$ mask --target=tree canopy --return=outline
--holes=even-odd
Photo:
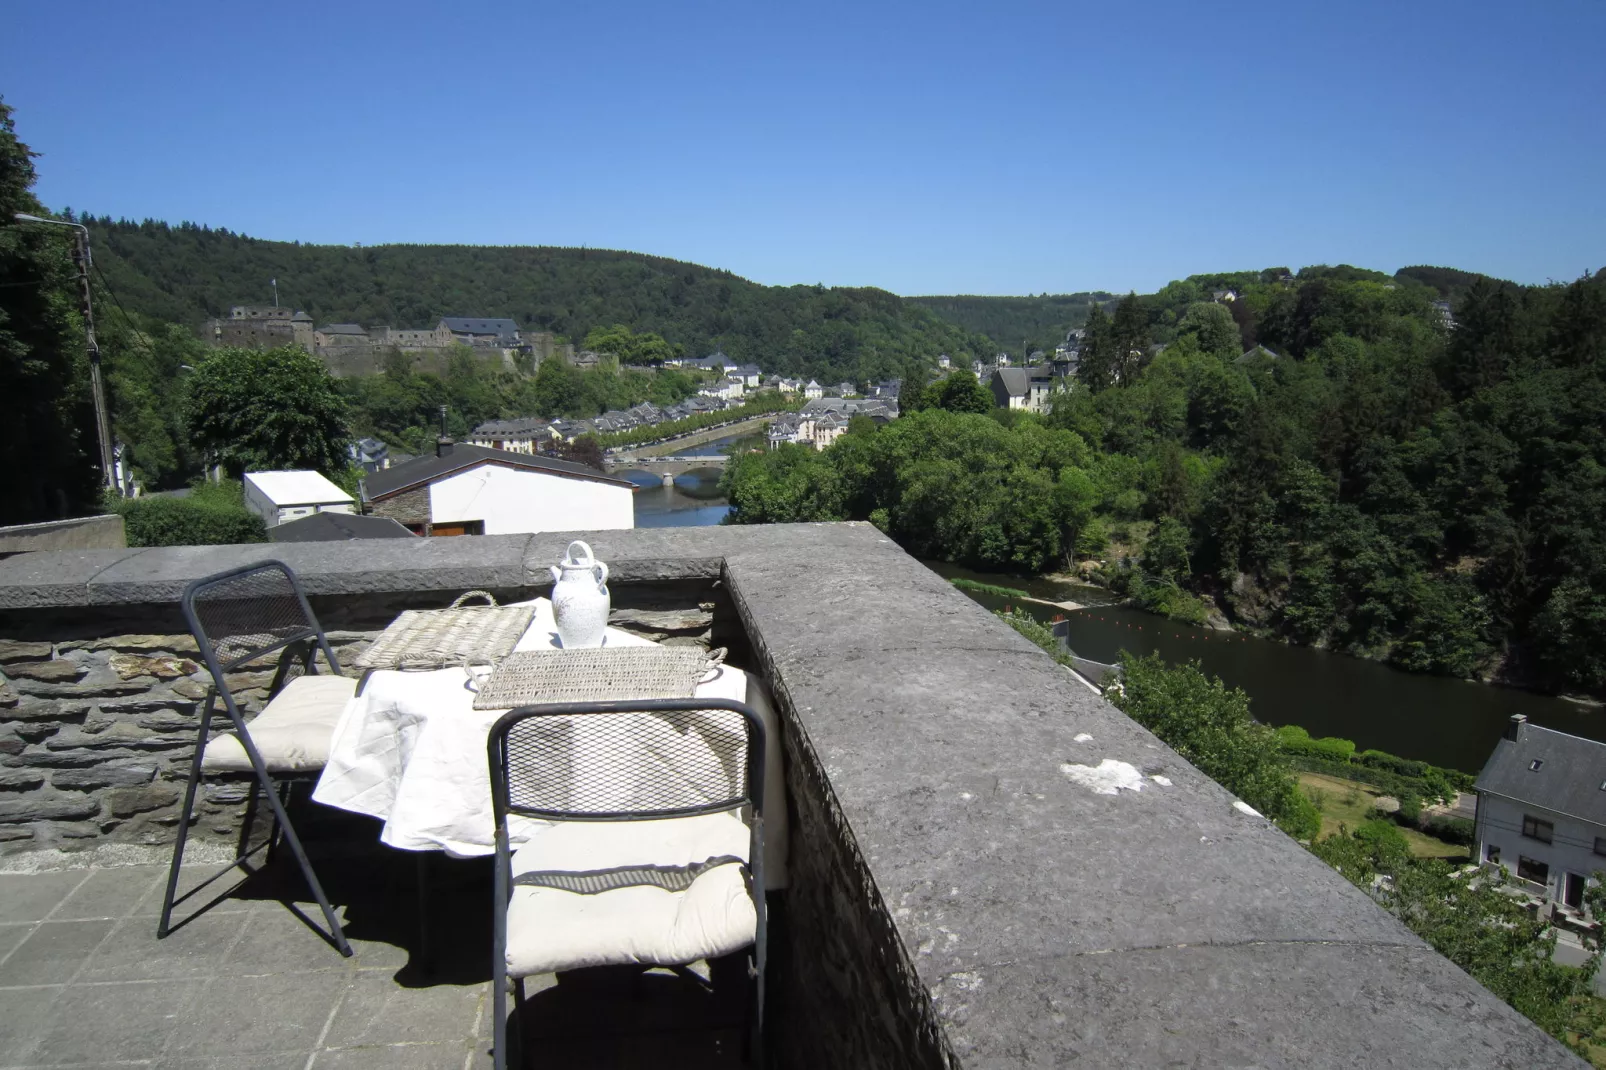
[[[0,99],[0,397],[5,398],[6,434],[0,437],[0,524],[26,523],[93,512],[99,499],[94,420],[83,334],[69,254],[71,232],[66,228],[17,221],[16,213],[47,214],[31,191],[35,182],[34,153],[17,136],[11,108]]]
[[[333,474],[347,467],[347,407],[323,363],[295,346],[266,350],[220,348],[208,354],[188,378],[187,420],[195,447],[235,477],[252,470],[309,469]]]

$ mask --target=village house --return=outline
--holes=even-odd
[[[803,396],[807,399],[817,399],[824,396],[824,388],[816,381],[811,379],[803,386]]]
[[[994,370],[988,383],[996,405],[1001,408],[1018,409],[1041,414],[1048,411],[1048,404],[1053,384],[1053,374],[1050,368],[1040,365],[1021,368],[1002,367]]]
[[[394,519],[415,534],[430,536],[503,534],[556,531],[633,529],[633,484],[582,464],[539,455],[528,455],[441,439],[435,455],[418,457],[368,478],[364,484],[364,513]]]
[[[269,471],[246,473],[243,478],[245,507],[262,518],[270,530],[281,523],[322,512],[353,513],[355,504],[354,498],[317,471]]]
[[[742,399],[745,393],[745,383],[741,379],[727,377],[701,389],[699,393],[705,396],[718,398],[728,401],[734,401]]]
[[[381,440],[371,437],[365,437],[355,440],[347,446],[348,459],[369,474],[390,466],[391,461],[389,446]]]
[[[557,441],[552,424],[548,421],[533,417],[522,417],[517,419],[488,421],[475,427],[467,439],[468,444],[525,454],[533,454]]]
[[[1523,714],[1512,715],[1507,729],[1476,780],[1477,803],[1474,838],[1477,859],[1486,866],[1501,868],[1516,878],[1519,886],[1551,908],[1576,913],[1583,911],[1585,887],[1596,871],[1606,869],[1606,744],[1531,724]]]

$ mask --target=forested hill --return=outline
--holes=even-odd
[[[1051,351],[1071,329],[1082,327],[1093,304],[1111,305],[1118,295],[1100,291],[1060,295],[1022,296],[918,296],[905,299],[922,306],[966,330],[987,336],[1007,352],[1023,354],[1035,349]],[[1453,268],[1428,266],[1401,267],[1391,278],[1383,273],[1341,266],[1336,268],[1307,268],[1297,274],[1300,279],[1319,276],[1348,281],[1393,281],[1402,286],[1422,286],[1437,292],[1439,298],[1458,303],[1478,281],[1502,282],[1489,276]],[[1268,283],[1292,274],[1285,267],[1266,270],[1195,276],[1186,281],[1200,285],[1208,298],[1210,289],[1245,289]]]
[[[1191,277],[1089,314],[1075,383],[1055,395],[1047,416],[992,410],[991,395],[957,376],[941,389],[906,396],[903,417],[887,426],[853,428],[824,453],[782,450],[738,458],[725,475],[737,522],[870,519],[914,554],[984,568],[1034,572],[1080,561],[1141,606],[1200,622],[1215,608],[1238,625],[1299,642],[1388,660],[1406,669],[1511,680],[1606,697],[1606,275],[1586,275],[1570,284],[1524,287],[1474,277],[1445,317],[1440,295],[1466,282],[1446,268],[1392,275],[1342,265]]]
[[[281,303],[307,311],[316,321],[422,327],[445,315],[503,316],[580,341],[593,328],[619,324],[659,334],[694,357],[722,349],[733,358],[758,361],[766,371],[814,376],[824,381],[876,379],[901,375],[912,360],[928,365],[938,353],[978,357],[994,351],[992,342],[894,294],[874,289],[760,285],[726,271],[636,253],[578,248],[514,246],[384,245],[361,248],[268,241],[192,224],[136,223],[89,217],[98,265],[130,311],[193,327],[236,304],[271,302],[270,279],[277,278]]]
[[[1034,349],[1050,351],[1065,338],[1069,331],[1084,324],[1090,305],[1114,301],[1115,295],[1103,292],[1063,295],[1002,297],[963,295],[910,297],[906,300],[925,307],[968,331],[986,335],[1006,351],[1023,355]]]

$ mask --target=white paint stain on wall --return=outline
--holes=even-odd
[[[1092,741],[1093,737],[1089,733],[1083,732],[1084,733],[1079,733],[1073,737],[1075,742],[1083,743]]]
[[[1099,794],[1116,795],[1122,790],[1141,791],[1144,779],[1140,772],[1129,763],[1107,758],[1096,767],[1070,763],[1060,765],[1060,771],[1072,781]]]
[[[1262,817],[1262,815],[1247,803],[1241,800],[1235,800],[1233,803],[1233,808],[1244,814],[1255,817]]]

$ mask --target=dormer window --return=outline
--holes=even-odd
[[[1539,771],[1543,764],[1543,759],[1533,759],[1529,767],[1530,771]]]

